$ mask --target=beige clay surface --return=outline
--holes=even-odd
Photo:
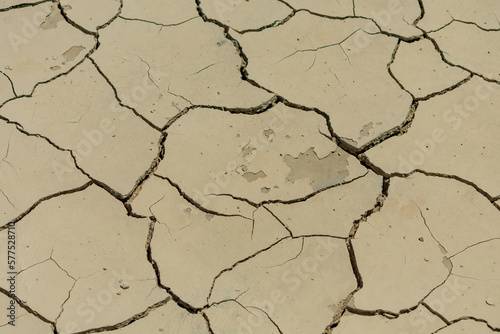
[[[0,9],[0,334],[490,334],[500,332],[500,6],[498,0],[59,0],[22,1],[3,0]]]

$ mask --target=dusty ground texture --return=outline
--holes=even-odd
[[[500,1],[442,0],[90,0],[30,1],[2,0],[0,6],[0,332],[4,334],[85,334],[89,333],[244,334],[484,334],[500,332],[500,24]]]

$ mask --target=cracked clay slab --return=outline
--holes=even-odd
[[[392,128],[401,124],[408,114],[412,97],[397,84],[390,75],[387,68],[398,40],[381,34],[375,34],[378,30],[373,22],[365,19],[351,18],[343,20],[334,20],[310,15],[306,12],[299,12],[284,25],[257,33],[249,33],[235,36],[248,58],[247,70],[251,79],[294,103],[319,109],[329,116],[334,132],[339,136],[348,139],[350,144],[360,147]],[[362,130],[370,124],[372,129],[366,132]]]
[[[439,53],[435,48],[431,41],[423,39],[412,43],[401,42],[396,53],[394,61],[390,67],[394,75],[403,86],[417,98],[422,98],[445,90],[457,84],[468,77],[469,73],[459,68],[450,66],[443,61]]]
[[[473,245],[450,259],[453,266],[451,274],[446,283],[435,290],[424,300],[427,304],[448,319],[452,321],[465,317],[470,317],[483,320],[498,331],[500,327],[499,309],[500,305],[500,284],[498,279],[500,271],[500,239],[497,238]]]
[[[0,121],[0,227],[13,220],[30,208],[41,199],[80,187],[91,180],[77,170],[69,153],[58,150],[42,138],[26,135],[20,132],[15,125]],[[63,165],[68,166],[63,170],[57,168]]]
[[[206,25],[200,17],[175,26],[159,26],[151,23],[118,19],[101,33],[100,38],[102,45],[92,57],[103,72],[115,86],[119,98],[127,105],[136,108],[139,113],[160,128],[166,125],[169,120],[187,107],[193,105],[212,105],[233,108],[247,108],[256,107],[270,99],[272,95],[243,81],[239,69],[241,60],[232,42],[225,38],[222,29],[214,25]],[[151,38],[143,39],[148,34]],[[213,80],[216,76],[219,80]]]
[[[285,201],[301,198],[323,188],[343,183],[365,174],[366,170],[357,159],[341,149],[331,140],[324,135],[329,133],[324,118],[317,114],[287,107],[279,104],[264,112],[255,115],[241,114],[232,114],[226,111],[211,109],[195,109],[183,116],[167,130],[168,134],[165,144],[166,149],[165,156],[156,173],[169,178],[175,183],[192,199],[207,208],[216,209],[227,205],[227,201],[233,202],[233,209],[227,213],[240,213],[239,203],[248,204],[236,198],[244,198],[254,203],[278,200]],[[200,158],[203,164],[192,164]]]
[[[34,315],[29,313],[25,310],[17,306],[17,303],[14,307],[16,308],[16,316],[19,321],[16,326],[12,326],[7,323],[11,318],[6,317],[0,320],[0,331],[4,334],[37,333],[38,334],[54,334],[53,330],[50,324],[44,322],[38,318]],[[0,306],[2,310],[7,310],[12,307],[11,299],[4,295],[0,293]]]
[[[96,42],[93,36],[85,34],[65,21],[56,5],[51,5],[51,1],[36,6],[21,8],[0,13],[0,29],[4,32],[0,37],[0,45],[2,45],[2,58],[0,62],[0,69],[9,76],[18,95],[30,95],[37,83],[47,81],[69,70],[80,62],[94,47]],[[81,47],[80,52],[69,60],[64,54],[73,47]]]
[[[46,318],[56,323],[59,333],[69,334],[97,327],[114,325],[138,313],[149,306],[166,298],[165,291],[158,288],[155,273],[147,260],[146,243],[149,231],[149,220],[128,217],[124,208],[110,194],[95,186],[91,186],[85,190],[50,200],[41,204],[15,226],[20,238],[17,248],[17,256],[21,260],[17,277],[18,297],[29,306],[35,309]],[[5,245],[7,238],[7,229],[0,233],[1,246]],[[5,288],[6,277],[2,271],[1,278],[1,287]],[[6,267],[5,259],[0,263]]]
[[[498,70],[500,62],[500,46],[495,41],[500,37],[500,28],[497,30],[486,31],[479,28],[474,24],[455,21],[442,29],[430,34],[430,35],[437,43],[445,58],[454,65],[459,65],[473,72],[481,75],[491,80],[500,81],[500,74]],[[461,38],[458,36],[469,36],[466,38]]]
[[[444,95],[437,96],[427,101],[421,102],[418,108],[414,119],[407,133],[402,136],[395,136],[383,142],[365,153],[371,162],[389,173],[407,173],[416,169],[449,175],[454,175],[473,183],[493,197],[500,195],[500,182],[496,168],[491,168],[497,163],[500,146],[498,135],[500,128],[500,115],[497,110],[500,103],[499,86],[476,77],[468,82]]]
[[[352,241],[359,271],[363,279],[363,288],[354,294],[354,307],[364,310],[384,310],[397,313],[401,310],[415,306],[433,289],[443,283],[449,275],[451,268],[450,263],[446,256],[447,252],[432,235],[432,231],[426,225],[424,218],[427,213],[425,207],[419,210],[419,201],[400,197],[401,189],[412,185],[412,179],[392,179],[388,197],[380,211],[373,214],[366,221],[361,223],[355,237]],[[383,258],[383,261],[373,261],[373,257]]]
[[[224,273],[216,280],[209,302],[215,305],[227,300],[234,300],[248,310],[249,314],[237,324],[237,329],[262,333],[260,326],[270,326],[266,318],[271,319],[282,332],[290,334],[310,332],[321,333],[332,322],[333,316],[340,308],[343,300],[356,288],[356,280],[352,271],[346,246],[344,240],[325,237],[286,239],[268,250],[236,266],[230,271]]]
[[[183,198],[175,187],[168,182],[158,177],[154,177],[145,183],[141,192],[131,203],[132,209],[137,213],[143,215],[153,215],[157,221],[154,228],[154,233],[151,243],[151,254],[161,273],[161,280],[162,284],[172,289],[180,298],[194,307],[200,308],[207,304],[207,300],[215,277],[236,263],[249,257],[288,236],[287,230],[264,208],[254,209],[251,219],[240,216],[225,216],[205,212],[194,206]],[[214,247],[219,243],[223,247]]]
[[[294,236],[315,235],[328,235],[347,238],[353,226],[353,222],[361,217],[365,212],[374,207],[382,190],[382,178],[369,171],[368,174],[347,184],[324,190],[303,201],[297,202],[266,204],[266,207],[292,232]]]
[[[500,0],[95,0],[0,0],[0,189],[0,262],[0,334],[487,334],[500,333],[500,179],[498,175],[500,144],[500,47]]]
[[[133,111],[119,105],[115,98],[112,89],[90,61],[88,59],[76,69],[66,76],[61,77],[48,84],[38,86],[32,96],[11,101],[0,110],[0,115],[21,124],[28,133],[41,135],[48,138],[61,148],[72,151],[79,166],[91,176],[110,187],[121,195],[126,195],[132,190],[138,179],[148,170],[158,154],[160,133],[136,116]],[[75,166],[62,163],[56,166],[59,174],[70,171]]]

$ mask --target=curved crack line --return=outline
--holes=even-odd
[[[469,25],[473,25],[477,27],[479,29],[486,32],[499,32],[500,30],[500,28],[485,28],[481,26],[475,22],[470,22],[452,18],[452,20],[443,26],[437,29],[427,31],[428,34],[434,33],[446,28],[456,22]]]
[[[171,297],[167,297],[167,298],[154,304],[150,306],[144,311],[133,316],[121,322],[114,325],[110,325],[97,328],[91,329],[86,330],[75,333],[76,334],[87,334],[104,332],[113,331],[126,327],[142,319],[147,317],[151,312],[165,305],[173,299]]]
[[[424,18],[425,14],[425,10],[423,0],[418,0],[418,4],[420,8],[421,13],[420,14],[415,20],[412,24],[415,28],[417,28],[417,24]]]
[[[235,268],[241,264],[245,263],[246,262],[260,254],[272,248],[283,241],[289,239],[294,239],[290,237],[285,237],[278,240],[269,246],[260,250],[249,256],[243,259],[236,262],[230,267],[224,269],[215,276],[207,298],[207,303],[208,307],[214,304],[214,303],[210,304],[210,299],[212,295],[215,284],[217,280],[220,276],[226,272],[232,271]]]
[[[293,11],[284,18],[280,20],[279,19],[269,24],[263,26],[259,28],[248,29],[240,30],[232,29],[234,30],[240,34],[243,34],[253,32],[260,32],[266,29],[273,28],[283,25],[287,22],[293,17],[294,17],[297,12]]]
[[[222,213],[206,208],[185,193],[179,185],[173,182],[170,178],[154,173],[153,172],[153,176],[166,181],[173,187],[174,187],[180,196],[186,201],[195,207],[199,210],[205,213],[210,214],[217,216],[228,217],[236,217],[243,218],[248,220],[252,220],[251,218],[247,217],[237,214],[226,214]]]
[[[33,211],[37,207],[44,202],[52,199],[58,197],[82,191],[94,184],[94,182],[90,181],[79,187],[63,191],[43,197],[36,202],[28,209],[12,220],[7,224],[3,226],[0,226],[0,232],[8,228],[9,224],[12,225],[16,224]]]
[[[268,267],[262,267],[268,269],[282,266],[290,262],[295,260],[302,254],[304,247],[305,238],[303,237],[297,237],[301,239],[301,247],[298,253],[298,254],[291,258],[280,264],[275,265]],[[292,239],[294,239],[293,237]]]
[[[157,263],[153,258],[152,251],[152,247],[151,243],[154,233],[156,221],[155,217],[151,217],[150,228],[146,244],[146,248],[147,260],[151,265],[156,275],[156,279],[158,287],[166,291],[170,295],[172,300],[181,308],[185,310],[191,314],[197,314],[203,311],[207,307],[197,308],[192,306],[183,300],[168,287],[164,285],[161,281],[161,273],[159,267]],[[85,334],[83,333],[76,333],[79,334]]]
[[[176,115],[171,119],[167,123],[162,129],[163,132],[168,132],[168,128],[172,126],[176,122],[190,111],[196,109],[211,109],[218,110],[231,113],[232,114],[257,115],[265,112],[277,105],[280,102],[275,94],[270,99],[263,102],[257,106],[247,108],[233,107],[228,107],[209,105],[195,105],[190,102],[191,101],[185,100],[192,105],[187,107]],[[179,95],[180,98],[185,98]],[[176,94],[171,93],[172,95]]]
[[[224,196],[232,198],[232,199],[244,202],[256,208],[270,204],[281,204],[288,205],[306,201],[311,198],[323,192],[355,182],[367,176],[370,170],[367,170],[364,174],[356,177],[350,180],[328,186],[308,194],[299,198],[288,200],[272,199],[259,202],[253,202],[245,198],[236,196],[228,193],[212,194],[205,194],[208,196]]]
[[[120,5],[116,14],[106,22],[96,27],[96,31],[98,35],[99,31],[100,30],[105,28],[108,26],[117,19],[120,15],[123,9],[123,4],[124,6],[123,0],[118,0],[120,1]]]
[[[83,27],[75,22],[69,18],[62,5],[60,0],[57,0],[56,3],[58,8],[61,15],[67,23],[71,25],[75,28],[81,31],[82,33],[93,36],[97,41],[98,38],[98,33],[96,32],[91,31]]]
[[[151,24],[156,25],[162,27],[169,27],[178,26],[188,22],[192,20],[200,18],[198,17],[200,16],[195,16],[193,17],[177,23],[169,24],[165,24],[159,23],[152,21],[144,19],[134,18],[125,17],[120,14],[121,15],[118,15],[119,18],[128,21],[136,21]]]
[[[29,3],[26,3],[15,5],[8,7],[4,8],[0,8],[0,12],[4,12],[12,10],[25,8],[28,7],[34,7],[44,3],[53,2],[53,0],[43,0],[41,1]]]
[[[283,333],[277,324],[271,317],[267,312],[262,309],[255,306],[247,306],[247,308],[251,308],[256,309],[262,312],[268,319],[278,331],[278,333],[283,334]]]
[[[268,66],[272,66],[277,64],[288,58],[289,58],[300,52],[316,52],[316,51],[335,46],[340,46],[341,48],[341,44],[348,40],[351,37],[358,32],[362,30],[361,28],[358,28],[350,34],[345,38],[339,42],[317,47],[318,48],[305,49],[297,50],[278,61]]]
[[[335,313],[331,322],[325,329],[323,333],[324,334],[333,334],[333,330],[337,327],[343,315],[347,309],[348,305],[352,300],[354,296],[355,293],[361,289],[357,286],[353,291],[349,293],[347,297],[340,301],[337,311]]]
[[[443,95],[457,88],[470,81],[471,81],[474,76],[474,74],[470,73],[466,78],[453,85],[438,92],[435,92],[427,95],[427,96],[417,98],[414,100],[418,102],[422,101],[426,101],[437,96]]]
[[[471,74],[475,75],[479,77],[485,81],[492,83],[500,84],[500,80],[493,79],[489,78],[484,75],[477,72],[475,72],[459,64],[455,64],[450,61],[446,58],[445,53],[440,49],[439,45],[435,39],[431,37],[429,33],[428,33],[424,30],[420,28],[419,28],[424,34],[424,38],[428,39],[434,46],[436,50],[440,55],[443,62],[452,67],[460,68],[461,69]]]
[[[266,206],[264,205],[261,206],[267,211],[279,222],[292,238],[294,237],[293,233],[289,227],[280,219]]]
[[[489,324],[487,320],[470,316],[461,316],[461,317],[450,322],[450,326],[456,323],[467,320],[471,320],[477,322],[483,323],[491,330],[495,332],[499,332],[500,331],[500,327],[495,327]]]
[[[377,198],[375,205],[370,209],[365,212],[359,219],[355,220],[349,234],[349,240],[354,239],[359,228],[362,223],[367,221],[369,217],[381,210],[386,200],[389,195],[390,182],[390,178],[384,177],[382,183],[382,188],[381,192]]]
[[[55,328],[55,322],[49,320],[39,313],[33,309],[26,303],[19,298],[18,296],[14,295],[12,295],[9,291],[4,289],[5,288],[0,287],[0,293],[13,300],[22,308],[28,313],[34,316],[43,322],[52,325],[53,328]]]
[[[420,169],[414,169],[413,171],[406,173],[401,173],[397,172],[386,175],[391,178],[393,177],[406,178],[416,173],[422,174],[426,176],[443,178],[455,180],[472,187],[479,193],[488,199],[489,202],[495,206],[494,199],[491,195],[481,188],[474,183],[470,181],[459,176],[441,173],[434,172],[430,172]]]
[[[207,316],[205,312],[202,312],[202,315],[207,325],[207,329],[209,333],[210,334],[215,334],[211,326],[210,320],[208,316]]]
[[[360,19],[370,21],[376,26],[379,31],[373,34],[379,34],[398,39],[402,40],[406,42],[414,42],[420,39],[422,35],[416,35],[408,37],[394,33],[388,31],[383,29],[379,23],[375,19],[368,17],[357,15],[351,16],[353,15],[344,16],[340,17],[323,14],[319,13],[306,9],[300,9],[296,11],[303,11],[315,16],[333,20],[341,20],[356,19]],[[413,23],[411,26],[415,26],[417,28]]]
[[[410,91],[406,89],[400,81],[396,77],[393,72],[391,68],[391,66],[394,62],[401,43],[401,39],[400,38],[397,42],[392,54],[389,62],[387,65],[387,69],[390,76],[397,84],[400,88],[401,89],[407,93],[412,97],[412,104],[415,103],[415,97]]]
[[[94,53],[97,48],[98,44],[96,43],[92,49],[79,61],[67,70],[56,75],[46,80],[36,83],[32,90],[29,94],[18,95],[14,97],[7,100],[0,104],[0,108],[4,107],[8,103],[19,99],[26,98],[32,98],[35,92],[39,86],[47,84],[58,79],[63,76],[66,76],[72,72],[83,63],[86,59],[90,59],[90,55]],[[0,115],[0,119],[9,120]],[[20,124],[14,122],[10,122],[17,124],[21,126]]]
[[[421,305],[426,308],[429,312],[433,314],[445,323],[447,326],[451,324],[445,317],[430,307],[427,303],[423,302],[422,301]]]
[[[136,182],[135,186],[129,193],[124,195],[113,189],[103,182],[94,178],[79,166],[77,159],[72,150],[60,147],[47,137],[34,133],[27,132],[22,126],[21,124],[10,120],[0,115],[0,119],[6,121],[7,123],[16,125],[18,130],[25,135],[40,138],[45,140],[52,146],[60,151],[67,152],[70,154],[76,168],[87,177],[97,186],[103,189],[120,201],[125,205],[126,202],[149,177],[157,168],[164,155],[164,143],[167,135],[162,132],[158,142],[159,152],[156,158],[152,162],[150,167]]]
[[[121,99],[119,96],[118,91],[114,85],[111,81],[104,73],[93,58],[89,56],[88,58],[105,81],[106,81],[113,91],[115,98],[120,106],[129,110],[152,128],[157,131],[161,132],[162,130],[148,119],[141,114],[134,108],[125,104]],[[141,59],[148,67],[149,65]],[[149,69],[148,71],[148,76],[149,74]]]
[[[7,74],[2,71],[0,71],[0,75],[1,74],[6,77],[9,82],[11,86],[12,92],[15,98],[16,97],[18,96],[15,89],[14,84],[12,80]]]
[[[420,215],[423,220],[423,222],[431,236],[438,245],[447,253],[448,253],[447,249],[443,246],[441,242],[435,237],[432,231],[428,225],[426,219],[423,214],[421,208],[416,204],[415,204],[417,207],[419,211]]]
[[[490,242],[496,240],[500,240],[500,238],[498,237],[494,238],[493,238],[486,240],[480,241],[474,244],[470,245],[466,247],[462,250],[454,254],[449,257],[450,259],[459,255],[464,252],[465,252],[471,248],[473,248],[479,245]]]

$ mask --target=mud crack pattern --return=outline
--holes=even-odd
[[[500,134],[500,3],[496,1],[436,0],[319,0],[315,1],[283,0],[90,0],[28,1],[2,0],[0,8],[0,250],[1,334],[165,333],[170,334],[447,334],[500,332]]]

